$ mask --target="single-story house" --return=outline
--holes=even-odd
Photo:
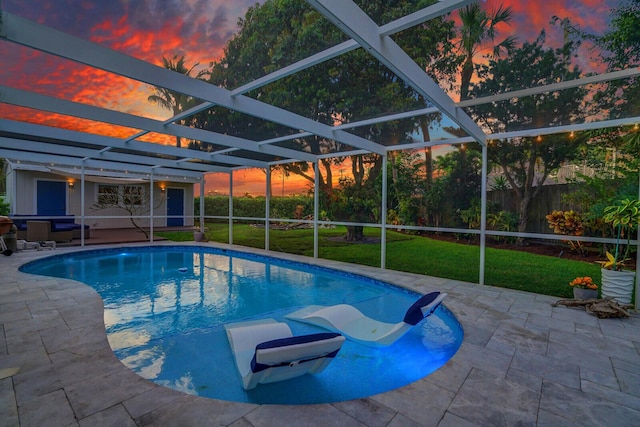
[[[181,177],[152,177],[148,174],[132,173],[125,174],[121,171],[85,170],[6,160],[5,169],[7,191],[6,200],[10,205],[10,216],[25,219],[73,216],[76,224],[80,224],[84,215],[85,229],[97,229],[134,228],[131,218],[141,227],[146,228],[150,227],[152,214],[154,227],[177,227],[194,225],[194,180]]]

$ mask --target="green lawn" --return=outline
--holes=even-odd
[[[599,284],[600,270],[597,264],[510,250],[486,248],[485,284],[562,297],[573,297],[568,282],[579,276],[591,276]],[[453,243],[388,231],[387,236],[387,259],[385,266],[389,269],[478,283],[479,274],[479,247],[463,243]],[[379,243],[355,244],[342,241],[338,238],[346,233],[343,227],[320,230],[319,255],[322,258],[373,266],[380,266],[381,247]],[[313,256],[313,230],[270,230],[270,250],[309,256]],[[233,244],[264,249],[265,229],[242,224],[234,226]],[[206,237],[211,241],[228,243],[228,225],[209,223]],[[193,241],[193,232],[155,233],[174,241]],[[379,229],[365,229],[365,236],[373,238],[380,237]]]

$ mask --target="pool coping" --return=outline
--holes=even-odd
[[[153,245],[211,246],[313,264],[368,276],[422,293],[438,290],[449,293],[445,304],[456,316],[466,332],[462,346],[453,358],[435,373],[404,387],[364,399],[327,404],[305,405],[261,405],[223,401],[185,394],[147,381],[129,370],[112,354],[104,329],[102,300],[92,288],[76,281],[38,276],[18,272],[20,264],[46,256],[82,250],[78,248],[59,248],[53,251],[25,251],[0,259],[0,323],[3,334],[0,344],[0,417],[9,425],[37,425],[55,420],[54,425],[174,425],[218,424],[239,426],[326,425],[400,426],[425,425],[442,426],[501,425],[634,425],[640,414],[640,317],[636,313],[629,319],[598,319],[582,310],[551,306],[559,298],[451,280],[223,244],[162,242]],[[147,244],[108,245],[103,248],[149,245]]]

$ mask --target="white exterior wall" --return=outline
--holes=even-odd
[[[12,170],[8,168],[7,173],[7,201],[11,206],[11,215],[33,215],[37,213],[37,182],[40,180],[66,182],[74,181],[74,188],[66,187],[66,214],[76,216],[76,223],[80,223],[82,212],[82,187],[79,179],[66,177],[58,174],[28,170]],[[131,223],[129,213],[125,210],[120,208],[96,209],[95,204],[97,200],[99,182],[85,181],[84,213],[85,217],[85,224],[94,229],[125,228],[134,228]],[[154,217],[154,227],[166,227],[166,193],[161,191],[161,185],[170,188],[179,188],[184,190],[184,226],[194,226],[194,185],[190,183],[161,182],[163,183],[154,182]],[[149,208],[141,209],[140,217],[136,221],[141,227],[150,227]],[[148,195],[149,183],[137,183],[129,185],[140,185]],[[103,218],[105,217],[119,217],[117,218]]]
[[[67,182],[63,176],[43,172],[33,171],[15,170],[10,174],[13,178],[12,188],[15,188],[15,193],[11,194],[12,214],[17,215],[33,215],[37,213],[37,182],[41,180],[63,182]],[[67,195],[66,206],[68,211],[69,203],[69,191],[67,188]],[[7,183],[7,194],[10,195],[10,190],[9,183]]]

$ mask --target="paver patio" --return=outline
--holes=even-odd
[[[636,426],[640,424],[640,315],[627,319],[598,319],[582,310],[550,306],[558,298],[438,278],[261,251],[251,251],[329,266],[376,277],[424,293],[434,290],[446,291],[449,295],[445,304],[459,319],[465,330],[465,338],[457,354],[444,366],[426,378],[399,389],[359,400],[317,405],[261,405],[221,401],[185,394],[157,385],[138,376],[119,362],[110,349],[104,328],[102,300],[92,288],[74,281],[24,274],[17,270],[21,264],[40,257],[78,250],[74,248],[59,248],[54,251],[24,251],[0,260],[0,426],[196,425],[263,426],[462,426]]]

